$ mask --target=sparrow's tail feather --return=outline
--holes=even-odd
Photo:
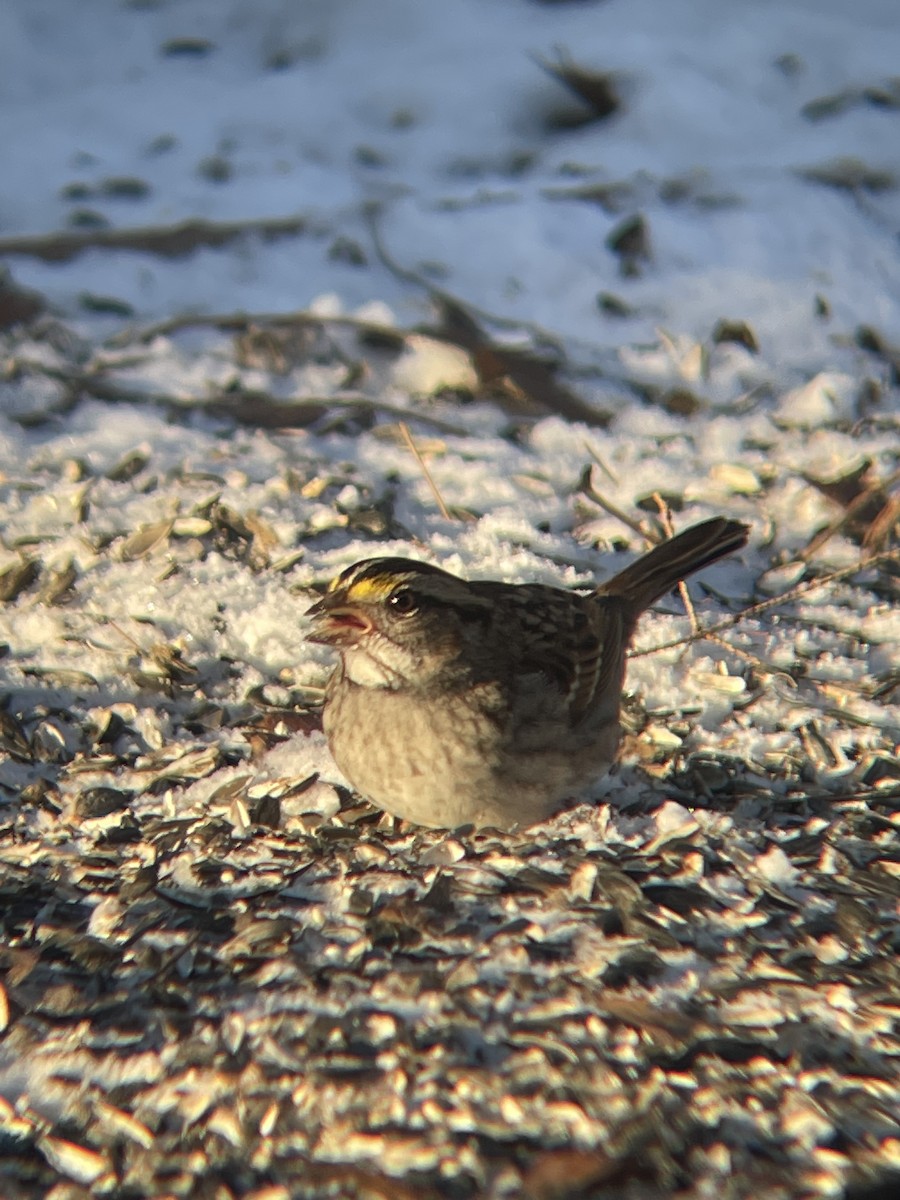
[[[699,523],[655,547],[628,567],[597,588],[597,596],[620,597],[627,601],[635,619],[683,579],[744,546],[750,529],[743,523],[719,517]]]

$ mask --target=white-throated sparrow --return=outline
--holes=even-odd
[[[392,557],[367,559],[345,570],[309,612],[313,619],[312,641],[334,646],[342,656],[325,692],[324,727],[333,757],[345,777],[364,797],[387,812],[422,825],[447,828],[471,823],[506,828],[543,820],[600,775],[613,759],[619,742],[619,710],[627,648],[640,614],[684,578],[745,545],[749,529],[739,522],[718,518],[699,523],[651,551],[587,595],[538,584],[512,585],[496,581],[466,581],[427,563]]]

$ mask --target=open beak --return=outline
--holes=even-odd
[[[350,645],[372,629],[371,623],[358,607],[342,603],[339,595],[327,595],[310,607],[306,614],[312,621],[312,631],[307,637],[308,641],[321,644],[336,646]]]

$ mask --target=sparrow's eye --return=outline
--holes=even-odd
[[[418,604],[415,597],[410,589],[406,588],[400,588],[389,597],[388,603],[393,613],[404,616],[410,615],[418,610]]]

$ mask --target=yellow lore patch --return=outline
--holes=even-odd
[[[386,599],[396,587],[398,582],[396,578],[387,575],[361,579],[352,582],[347,589],[346,598],[347,602],[376,602]]]

